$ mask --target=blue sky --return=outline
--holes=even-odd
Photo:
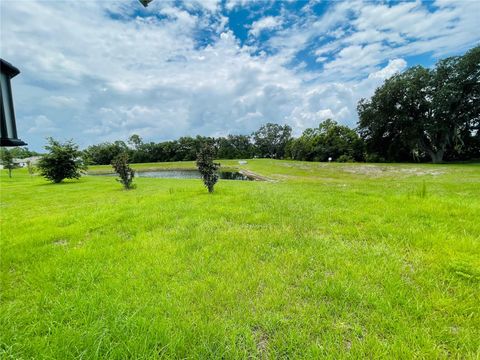
[[[427,2],[306,1],[232,0],[175,1],[155,0],[145,9],[137,0],[109,1],[63,1],[5,0],[0,3],[1,30],[0,47],[2,57],[16,66],[23,72],[13,80],[14,95],[19,135],[34,150],[41,150],[48,135],[64,140],[72,138],[83,147],[105,141],[124,140],[135,133],[150,141],[162,141],[195,134],[215,136],[250,133],[266,122],[288,123],[297,135],[328,117],[354,128],[357,120],[356,105],[360,98],[369,96],[388,77],[413,65],[433,66],[438,59],[463,53],[480,42],[478,23],[480,16],[480,2],[439,0]]]

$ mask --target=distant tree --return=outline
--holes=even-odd
[[[196,163],[204,184],[207,188],[209,193],[212,193],[214,190],[214,186],[218,180],[218,176],[216,172],[219,167],[219,163],[214,163],[215,149],[211,144],[205,144],[203,148],[198,152]]]
[[[352,156],[346,155],[345,154],[340,156],[335,160],[338,162],[344,163],[349,162],[353,162],[355,161]]]
[[[87,160],[88,158],[88,163],[102,165],[110,165],[115,157],[119,154],[128,150],[127,145],[122,141],[116,141],[113,143],[108,142],[90,146],[84,150],[84,155]]]
[[[285,154],[285,150],[287,145],[291,139],[291,134],[292,130],[290,126],[286,125],[282,126],[274,123],[268,123],[252,134],[253,141],[255,146],[256,156],[279,159],[283,158]]]
[[[218,148],[217,157],[221,159],[242,159],[251,158],[254,153],[254,149],[249,136],[243,135],[229,135],[226,137],[216,138],[216,143]]]
[[[159,161],[174,161],[178,160],[177,155],[178,142],[176,141],[167,141],[157,144],[158,151],[157,149],[160,159]]]
[[[143,143],[143,142],[142,138],[138,135],[136,134],[132,134],[134,135],[131,135],[128,141],[128,143],[133,149],[138,150]]]
[[[7,149],[4,148],[0,149],[0,160],[4,168],[4,169],[8,169],[9,178],[13,177],[12,176],[12,170],[16,167],[14,161],[13,163],[13,159],[12,152]]]
[[[329,157],[336,161],[340,159],[343,161],[364,161],[364,146],[363,141],[355,131],[330,119],[321,122],[318,128],[310,129],[306,129],[300,137],[291,141],[288,146],[287,151],[289,157],[296,160],[317,161],[327,161]]]
[[[38,153],[33,151],[31,151],[26,147],[14,147],[8,151],[12,152],[11,153],[13,158],[22,159],[33,156],[37,156],[41,154]]]
[[[134,188],[133,182],[135,171],[129,167],[128,159],[128,155],[125,151],[115,157],[112,162],[112,166],[115,172],[119,175],[119,179],[117,179],[124,187],[124,189],[128,190]]]
[[[420,157],[429,156],[433,163],[441,162],[447,152],[452,153],[463,148],[465,143],[475,147],[480,121],[480,45],[461,56],[451,57],[438,62],[435,68],[431,70],[418,66],[409,69],[403,73],[394,75],[375,91],[374,96],[369,100],[362,99],[358,104],[359,122],[359,130],[366,142],[368,152],[377,154],[389,160],[403,160],[407,155],[411,159],[414,155]]]
[[[59,183],[65,179],[78,179],[81,177],[81,173],[87,168],[81,157],[82,153],[78,150],[78,146],[70,140],[62,144],[58,141],[50,137],[48,140],[48,145],[44,148],[49,152],[42,156],[37,165],[41,175],[47,179],[55,183]]]
[[[207,144],[211,146],[214,152],[216,153],[215,140],[209,137],[197,136],[194,138],[189,136],[185,136],[179,138],[175,145],[176,145],[175,160],[173,161],[191,161],[196,159],[197,155],[202,148]]]
[[[307,128],[299,138],[293,139],[287,144],[286,149],[286,157],[296,160],[313,161],[318,161],[315,151],[319,131],[318,128]]]

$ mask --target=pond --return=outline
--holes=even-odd
[[[135,173],[135,177],[148,178],[164,178],[187,179],[200,179],[200,173],[196,170],[157,170],[153,171],[140,171]],[[237,180],[250,181],[254,179],[247,176],[239,172],[231,171],[219,171],[218,174],[220,179],[231,180]],[[109,174],[99,174],[97,175],[110,176],[117,176],[111,173]]]
[[[158,178],[168,178],[191,179],[200,179],[200,173],[195,170],[156,170],[158,171],[137,172],[136,175],[137,177]],[[229,171],[219,171],[218,174],[220,179],[231,180],[254,180],[246,176],[239,172]]]

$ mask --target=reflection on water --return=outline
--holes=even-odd
[[[200,179],[200,172],[193,170],[161,170],[159,171],[136,172],[135,175],[136,177],[157,178],[167,178],[188,179]]]
[[[231,180],[243,180],[248,181],[255,180],[239,172],[227,171],[221,171],[223,172],[219,172],[219,175],[220,179]]]

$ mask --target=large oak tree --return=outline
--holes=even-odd
[[[463,56],[452,57],[439,61],[434,69],[427,69],[420,66],[411,68],[403,73],[394,75],[375,91],[374,96],[369,100],[362,99],[358,105],[360,135],[366,140],[368,151],[383,156],[388,160],[405,160],[406,152],[420,156],[428,155],[434,163],[442,162],[447,150],[461,149],[473,137],[478,136],[480,117],[480,47],[475,47]]]

